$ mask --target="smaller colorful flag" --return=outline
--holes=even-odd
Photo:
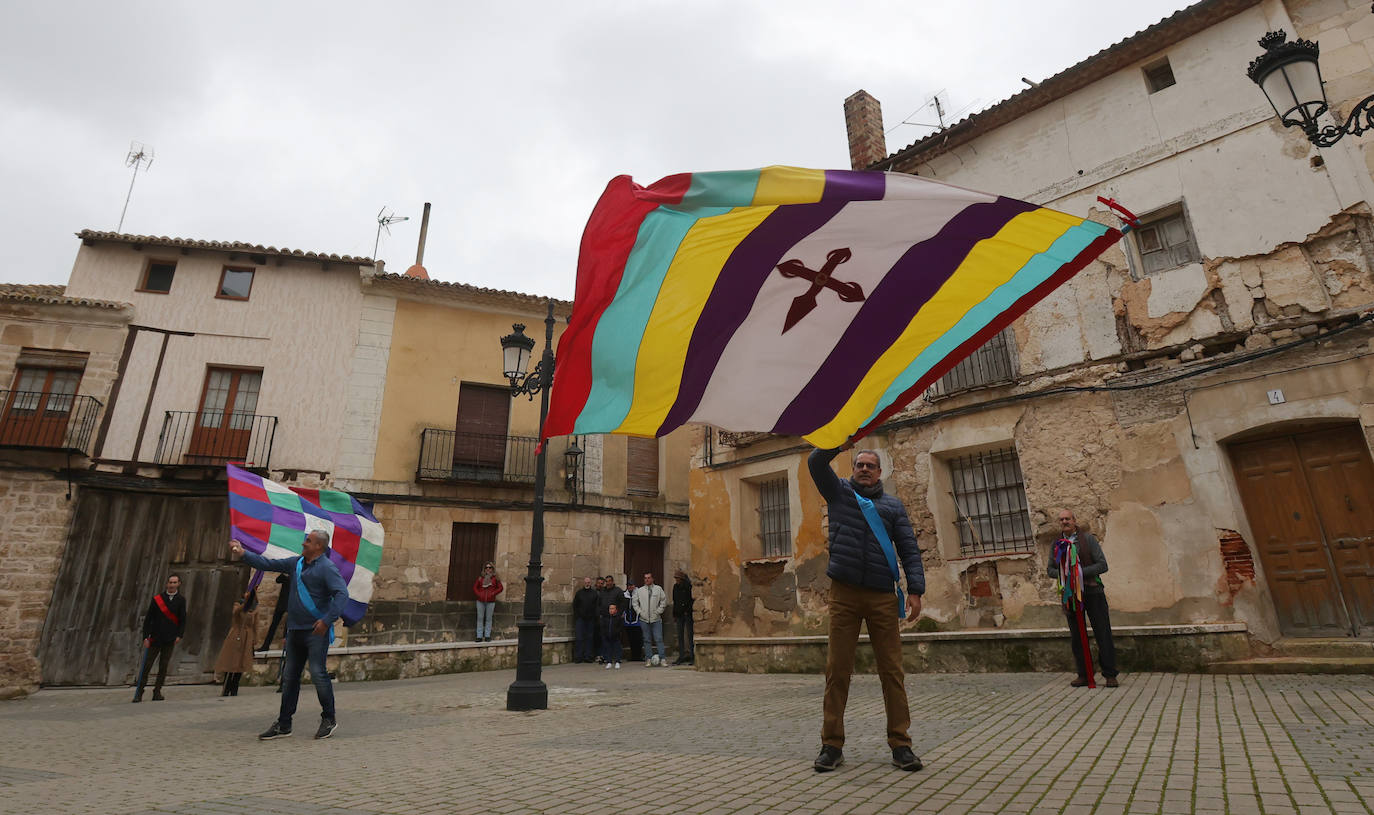
[[[330,535],[329,556],[338,568],[348,588],[349,600],[342,614],[345,624],[353,625],[363,617],[372,594],[373,581],[381,563],[384,531],[370,509],[347,492],[285,486],[230,464],[227,468],[231,533],[247,550],[275,559],[301,555],[305,533],[320,529]]]

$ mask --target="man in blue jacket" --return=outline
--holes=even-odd
[[[231,540],[231,552],[242,556],[244,563],[259,570],[285,573],[293,582],[286,618],[287,625],[281,706],[278,718],[258,739],[266,740],[290,736],[299,693],[302,670],[307,660],[322,712],[316,739],[328,738],[337,727],[332,685],[326,667],[327,650],[332,638],[332,625],[340,615],[348,600],[347,587],[334,563],[326,556],[330,535],[320,529],[305,534],[301,556],[277,559],[268,559],[256,553],[245,551],[239,541]]]
[[[818,773],[836,769],[843,762],[844,716],[861,624],[866,622],[882,688],[887,721],[887,738],[894,766],[909,772],[923,767],[911,748],[909,704],[904,685],[899,624],[901,599],[895,572],[898,559],[909,590],[904,602],[910,619],[919,615],[925,584],[920,552],[906,509],[899,499],[883,492],[881,463],[876,452],[862,449],[853,456],[853,475],[847,481],[837,478],[829,463],[850,444],[837,449],[812,451],[808,463],[812,478],[829,508],[829,534],[830,622],[823,715],[822,748],[813,766]],[[889,559],[887,549],[892,548],[895,557]],[[879,526],[887,543],[879,539]]]

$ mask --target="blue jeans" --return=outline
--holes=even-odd
[[[650,623],[643,620],[639,622],[643,634],[643,654],[646,662],[650,660],[651,650],[656,646],[657,654],[661,662],[665,656],[662,619]]]
[[[488,602],[476,601],[477,614],[476,637],[480,639],[484,637],[490,637],[495,602]]]
[[[594,662],[594,642],[596,623],[596,619],[586,619],[576,618],[575,623],[575,637],[574,662]]]
[[[279,726],[286,731],[291,729],[293,716],[296,710],[300,688],[302,671],[308,659],[312,680],[321,708],[322,719],[335,720],[334,694],[326,666],[328,635],[315,635],[308,629],[287,629],[282,686],[282,697],[278,721]]]

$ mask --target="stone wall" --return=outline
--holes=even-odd
[[[386,647],[344,647],[331,649],[326,665],[339,681],[347,682],[413,678],[441,674],[515,669],[518,647],[514,639],[488,643],[459,643],[435,646]],[[277,682],[280,666],[280,652],[268,652],[257,659],[251,672],[244,674],[243,685],[271,685]],[[564,664],[571,661],[572,644],[570,639],[545,636],[542,649],[542,665]]]
[[[0,464],[0,537],[0,699],[36,691],[40,678],[37,651],[66,540],[73,504],[67,500],[67,484],[49,472],[15,468],[11,465]]]

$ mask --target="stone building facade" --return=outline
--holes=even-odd
[[[925,628],[1062,627],[1052,581],[1044,574],[1059,508],[1069,507],[1104,543],[1114,624],[1243,623],[1255,644],[1306,636],[1374,637],[1374,472],[1369,455],[1374,433],[1374,227],[1374,139],[1347,137],[1332,148],[1315,149],[1297,129],[1284,129],[1245,71],[1262,34],[1276,28],[1320,42],[1328,95],[1339,119],[1374,88],[1374,14],[1357,0],[1204,0],[1032,88],[889,155],[883,145],[879,103],[862,91],[845,102],[854,168],[902,172],[1015,197],[1115,225],[1118,221],[1098,197],[1114,199],[1143,217],[1141,227],[1014,323],[1009,329],[864,442],[881,453],[888,487],[906,502],[920,538],[928,584]],[[692,538],[707,607],[702,628],[722,637],[823,633],[827,588],[823,508],[805,469],[806,446],[793,439],[714,433],[700,446],[692,474]],[[789,548],[767,547],[756,515],[768,513],[788,526]]]
[[[0,384],[0,471],[0,549],[0,699],[35,686],[38,674],[37,650],[73,511],[73,472],[88,464],[97,425],[115,377],[132,310],[124,303],[67,296],[62,285],[4,285],[0,287]]]

